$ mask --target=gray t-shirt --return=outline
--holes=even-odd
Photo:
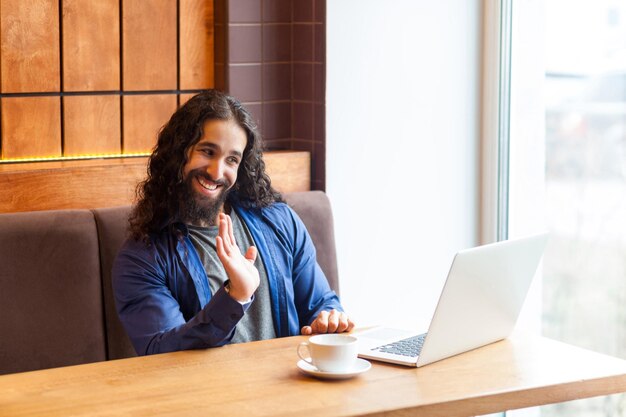
[[[276,338],[271,309],[271,302],[267,274],[259,253],[254,264],[260,274],[260,284],[255,293],[254,300],[244,316],[236,326],[235,333],[231,343],[237,343]],[[216,239],[219,230],[218,226],[202,227],[188,225],[189,236],[200,257],[208,276],[208,282],[212,295],[220,288],[228,278],[225,270],[217,254]],[[233,209],[230,214],[233,224],[233,233],[240,251],[244,254],[250,246],[254,246],[254,241],[247,227]]]

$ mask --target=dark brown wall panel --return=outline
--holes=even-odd
[[[278,22],[285,23],[292,23],[292,6],[295,1],[291,0],[263,0],[263,21],[266,23],[274,23]]]
[[[60,97],[12,97],[10,98],[2,98],[2,158],[54,157],[61,156],[60,101]]]
[[[313,161],[312,184],[315,189],[324,189],[325,133],[325,86],[326,54],[325,41],[326,0],[214,0],[215,16],[215,85],[240,99],[256,116],[268,149],[286,149],[305,150],[311,153]]]
[[[230,0],[229,17],[230,22],[237,23],[242,23],[259,22],[261,19],[261,6],[262,0]]]
[[[123,90],[175,90],[177,86],[177,45],[176,38],[177,18],[176,0],[124,0],[123,5],[123,20],[122,24],[123,38]]]
[[[64,156],[90,155],[97,154],[115,154],[121,152],[120,109],[120,97],[116,95],[90,95],[88,96],[70,96],[64,97]]]
[[[228,32],[228,55],[230,63],[250,63],[260,62],[262,59],[262,26],[259,24],[249,24],[243,25],[230,26]]]
[[[213,10],[213,0],[180,0],[180,40],[179,44],[180,52],[180,64],[179,73],[181,89],[201,89],[213,87],[214,83],[214,33]]]
[[[0,10],[1,78],[2,93],[29,92],[42,92],[59,91],[60,82],[59,15],[58,7],[59,0],[2,0]]]
[[[79,0],[63,0],[63,78],[65,91],[87,91],[120,90],[120,83],[119,0],[100,0],[96,2]]]
[[[123,97],[123,113],[124,121],[123,134],[124,138],[123,145],[123,153],[149,152],[154,147],[159,130],[169,119],[177,107],[177,99],[176,95],[129,95]]]

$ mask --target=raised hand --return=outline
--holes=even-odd
[[[316,318],[311,324],[310,326],[303,326],[301,330],[301,334],[306,335],[321,333],[333,333],[350,332],[354,327],[354,323],[350,319],[346,313],[334,309],[329,312],[327,311],[321,311]]]
[[[231,217],[221,212],[218,219],[219,225],[219,232],[216,239],[217,253],[220,260],[224,266],[226,272],[230,280],[229,291],[230,296],[236,300],[242,302],[249,300],[258,287],[260,282],[259,273],[254,264],[257,254],[257,249],[253,246],[249,247],[244,256],[237,245],[234,237]]]

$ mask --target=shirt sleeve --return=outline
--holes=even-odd
[[[202,309],[188,321],[184,318],[179,305],[167,285],[165,261],[159,259],[154,248],[150,249],[137,242],[127,242],[117,256],[112,272],[113,289],[118,315],[137,353],[143,355],[183,350],[222,346],[232,339],[236,325],[244,315],[251,303],[242,304],[232,298],[222,286]]]

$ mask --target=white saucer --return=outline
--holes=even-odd
[[[318,370],[316,367],[303,360],[298,361],[297,366],[303,373],[314,377],[325,379],[344,379],[351,378],[367,371],[371,368],[371,363],[364,359],[358,358],[353,369],[345,372],[326,372]]]

